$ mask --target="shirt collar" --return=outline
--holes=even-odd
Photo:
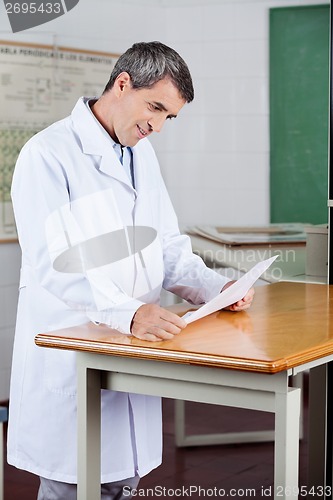
[[[97,98],[89,98],[85,100],[85,104],[89,111],[89,112],[99,127],[104,136],[110,141],[116,153],[118,158],[122,155],[121,150],[120,144],[115,142],[105,129],[97,119],[93,112],[92,113],[91,105],[95,103],[97,100]]]

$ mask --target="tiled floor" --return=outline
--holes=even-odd
[[[196,447],[184,449],[177,449],[174,443],[173,400],[164,400],[163,406],[164,418],[164,459],[162,465],[141,480],[137,498],[164,498],[171,497],[199,499],[204,498],[218,498],[219,491],[235,498],[271,498],[269,488],[273,483],[273,472],[274,452],[272,443]],[[187,403],[187,433],[214,432],[236,432],[242,430],[256,430],[273,428],[273,416],[265,413],[199,404]],[[35,500],[38,487],[38,479],[32,475],[5,465],[5,500]],[[305,427],[305,435],[300,444],[300,484],[306,484],[306,460],[307,454],[306,421],[307,413],[305,409],[304,421]]]

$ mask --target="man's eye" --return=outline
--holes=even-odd
[[[159,111],[160,109],[159,107],[154,105],[155,104],[149,103],[150,110],[151,109],[155,111]]]

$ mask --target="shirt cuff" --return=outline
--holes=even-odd
[[[222,276],[215,272],[216,276],[208,283],[210,284],[209,291],[207,291],[207,297],[205,302],[208,302],[218,295],[222,290],[225,285],[232,280],[223,276]]]
[[[130,330],[132,319],[138,308],[145,304],[145,303],[135,299],[131,300],[123,303],[116,306],[111,309],[100,311],[91,311],[87,312],[87,315],[90,320],[97,324],[102,323],[124,334],[131,334]]]

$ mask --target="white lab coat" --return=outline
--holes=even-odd
[[[75,353],[36,347],[33,339],[37,333],[85,323],[90,320],[105,323],[127,334],[133,314],[143,302],[158,303],[162,286],[197,304],[209,300],[219,292],[227,280],[205,266],[200,258],[192,254],[189,239],[179,233],[176,218],[162,179],[155,154],[148,140],[141,140],[133,149],[135,190],[131,184],[110,143],[110,138],[95,118],[86,104],[86,99],[81,97],[70,116],[34,136],[22,149],[15,170],[12,187],[12,196],[22,254],[22,268],[12,370],[8,440],[8,463],[49,479],[76,483],[76,376]],[[137,474],[144,475],[161,463],[162,440],[160,398],[103,390],[102,405],[102,483],[119,480]],[[112,246],[117,231],[121,234],[122,250],[117,253],[117,244],[111,256],[98,246],[106,241]],[[132,227],[143,229],[143,236],[136,245]],[[84,246],[87,241],[92,244],[92,250]]]

